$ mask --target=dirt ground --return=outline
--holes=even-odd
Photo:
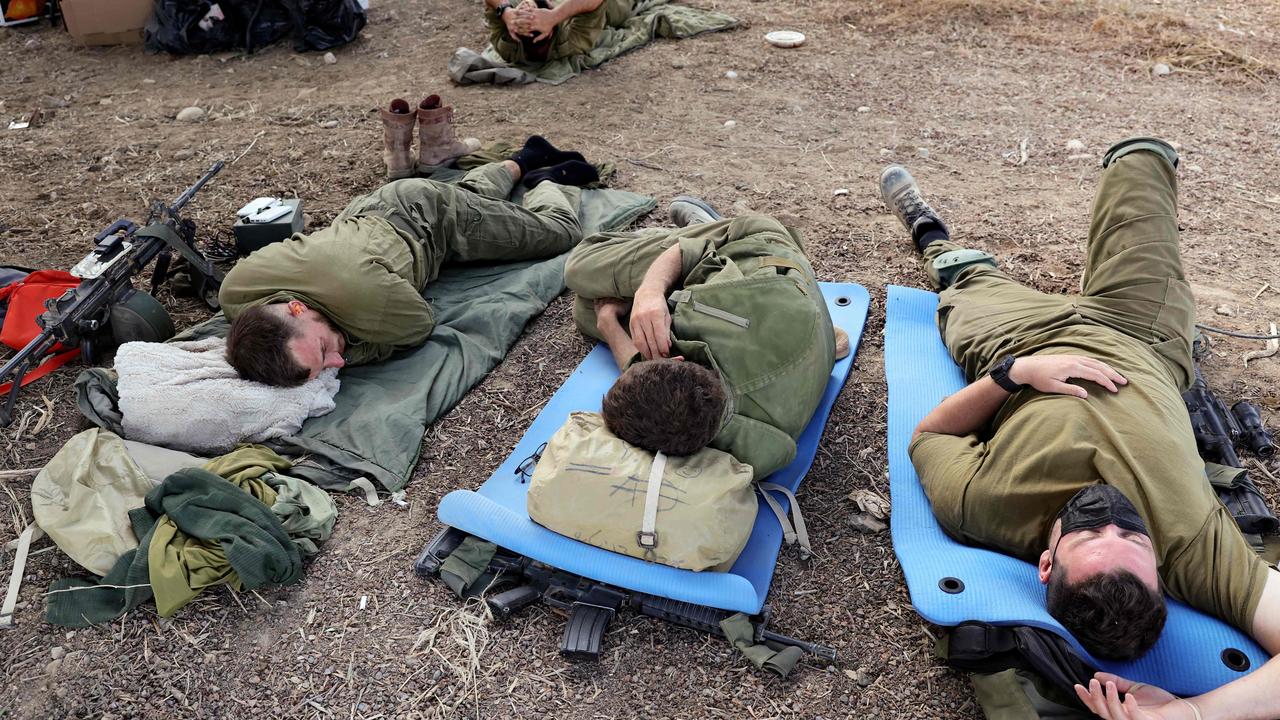
[[[1076,289],[1100,155],[1110,142],[1131,134],[1157,134],[1181,146],[1183,253],[1202,321],[1253,334],[1280,320],[1280,236],[1271,225],[1280,209],[1280,122],[1277,118],[1280,6],[1241,0],[1132,2],[973,0],[790,1],[694,0],[745,19],[746,29],[650,46],[559,86],[452,88],[443,71],[453,49],[485,42],[479,1],[375,0],[367,29],[330,64],[280,45],[257,54],[178,58],[145,54],[138,48],[76,48],[62,31],[45,26],[0,30],[0,263],[67,269],[90,249],[87,238],[119,216],[140,217],[149,198],[174,196],[218,158],[230,163],[191,207],[203,240],[229,240],[234,210],[251,197],[270,194],[304,197],[312,229],[326,224],[350,197],[380,185],[378,105],[440,91],[456,108],[461,134],[510,142],[534,132],[621,168],[614,186],[657,196],[696,193],[727,211],[772,213],[803,229],[821,279],[862,282],[874,297],[861,349],[800,497],[818,553],[807,565],[787,554],[779,563],[771,597],[777,631],[837,647],[836,664],[808,663],[785,683],[757,672],[719,640],[628,615],[614,622],[598,665],[571,665],[556,654],[564,621],[549,609],[534,608],[505,625],[478,622],[441,586],[414,577],[412,559],[438,528],[434,508],[449,490],[479,486],[525,430],[504,405],[541,406],[590,348],[572,329],[567,294],[533,322],[504,363],[427,433],[406,510],[338,498],[342,514],[333,537],[298,585],[238,596],[224,590],[207,593],[169,621],[145,607],[108,626],[71,632],[42,623],[43,593],[51,581],[79,570],[55,550],[31,558],[15,630],[0,632],[0,656],[9,659],[0,688],[0,717],[229,717],[352,718],[545,716],[559,718],[982,717],[966,678],[932,659],[933,630],[914,614],[887,532],[868,536],[849,527],[850,492],[866,488],[887,496],[882,338],[884,285],[924,283],[903,231],[880,203],[874,180],[888,162],[906,162],[960,239],[995,253],[1009,272],[1044,291]],[[82,425],[74,404],[72,367],[23,391],[17,423],[0,433],[0,470],[38,468]],[[1243,365],[1239,356],[1262,342],[1220,338],[1204,371],[1224,399],[1251,398],[1275,427],[1280,424],[1280,356]],[[14,539],[29,515],[29,477],[0,477],[0,543]],[[809,42],[794,51],[769,48],[760,36],[778,27],[802,30]],[[208,316],[198,303],[160,294],[183,325]],[[39,128],[6,131],[7,121],[37,108],[47,111]],[[176,112],[194,104],[210,113],[198,124],[176,122]],[[1279,464],[1257,479],[1274,501]],[[644,223],[665,222],[662,208]]]

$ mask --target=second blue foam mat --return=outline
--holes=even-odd
[[[1034,565],[999,553],[962,544],[950,538],[936,521],[907,451],[916,424],[944,398],[966,386],[965,378],[942,343],[934,319],[938,296],[921,290],[890,286],[886,304],[885,363],[889,397],[888,445],[892,509],[893,546],[906,577],[913,605],[927,621],[950,627],[966,621],[980,621],[998,625],[1028,625],[1050,630],[1069,639],[1074,647],[1099,668],[1139,681],[1155,684],[1178,695],[1200,695],[1244,675],[1224,662],[1233,648],[1248,657],[1250,670],[1259,667],[1270,657],[1247,636],[1223,622],[1170,599],[1167,625],[1155,647],[1141,658],[1128,663],[1100,662],[1090,657],[1045,609],[1045,594]],[[944,578],[958,578],[964,585],[960,592],[945,592],[940,585]]]
[[[529,520],[526,508],[527,485],[515,470],[558,430],[572,411],[599,411],[603,396],[619,374],[606,346],[596,346],[548,402],[508,458],[479,489],[454,491],[443,499],[437,513],[441,522],[562,570],[632,590],[721,609],[751,613],[759,612],[767,595],[783,537],[775,516],[762,504],[746,548],[729,572],[694,572],[651,563],[591,546],[553,532]],[[833,322],[848,332],[851,343],[851,355],[836,363],[819,407],[799,439],[797,458],[791,463],[767,479],[795,491],[811,465],[829,413],[849,373],[865,323],[870,298],[865,288],[855,284],[821,283]]]

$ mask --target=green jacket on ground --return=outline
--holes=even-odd
[[[569,255],[565,283],[578,294],[574,317],[583,333],[599,338],[592,300],[604,297],[633,298],[649,266],[660,253],[678,242],[682,260],[682,283],[670,296],[675,343],[672,352],[717,371],[729,391],[730,401],[722,427],[711,445],[752,466],[760,479],[788,464],[795,457],[797,440],[820,402],[834,363],[834,333],[830,316],[797,232],[766,216],[749,216],[671,230],[600,234],[587,238]]]

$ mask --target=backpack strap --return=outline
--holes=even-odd
[[[641,529],[637,534],[637,543],[650,554],[658,544],[658,535],[656,531],[656,519],[667,458],[665,454],[659,451],[655,453],[648,478]]]
[[[801,560],[807,560],[812,554],[808,533],[798,502],[794,494],[787,488],[772,482],[761,482],[757,484],[758,491],[774,514],[782,528],[785,542],[789,545],[798,543]],[[791,512],[790,519],[777,500],[771,496],[769,492],[777,492],[783,494],[788,500]]]

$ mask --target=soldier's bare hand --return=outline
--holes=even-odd
[[[1036,355],[1017,358],[1009,370],[1009,378],[1016,383],[1028,385],[1043,393],[1064,394],[1085,398],[1089,395],[1085,388],[1066,382],[1072,379],[1086,380],[1097,384],[1113,393],[1127,383],[1127,379],[1103,362],[1089,357],[1073,355]]]
[[[638,350],[646,360],[668,357],[671,348],[670,329],[672,323],[665,296],[660,291],[652,291],[642,286],[636,295],[632,308],[630,323],[630,334]]]
[[[526,34],[531,35],[534,42],[539,42],[550,37],[556,28],[557,22],[557,15],[554,11],[538,8],[534,8],[529,14]]]

